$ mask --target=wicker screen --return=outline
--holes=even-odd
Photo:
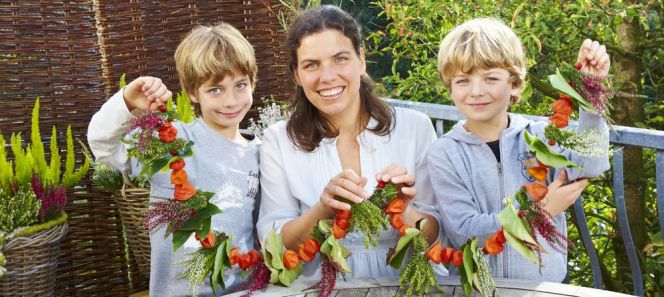
[[[257,86],[254,93],[255,105],[260,104],[260,98],[274,96],[278,101],[290,98],[293,84],[282,47],[283,32],[272,10],[277,9],[277,1],[135,1],[74,0],[66,1],[12,1],[0,0],[0,130],[7,139],[12,132],[19,132],[29,137],[31,109],[37,96],[41,98],[40,128],[45,139],[54,124],[62,134],[70,124],[75,137],[85,140],[89,119],[116,89],[120,74],[126,73],[128,81],[140,75],[151,75],[161,77],[172,90],[180,90],[173,60],[173,53],[183,36],[197,24],[213,24],[223,20],[238,28],[254,46],[259,68]],[[136,279],[133,288],[129,280],[131,272],[136,270],[136,264],[126,252],[118,213],[110,193],[92,189],[87,180],[72,192],[66,210],[69,215],[69,233],[65,238],[59,263],[56,296],[110,296],[125,295],[143,289],[146,284],[145,279]],[[78,146],[77,155],[82,156]]]
[[[128,81],[141,75],[149,75],[161,78],[171,90],[180,90],[180,85],[175,68],[173,56],[178,44],[191,29],[198,24],[210,25],[222,22],[228,23],[239,29],[254,47],[258,66],[258,75],[257,84],[254,94],[254,105],[261,104],[259,99],[273,97],[277,100],[287,100],[292,92],[293,80],[286,66],[286,60],[282,49],[283,31],[276,17],[273,13],[277,8],[272,2],[279,1],[249,1],[235,0],[213,1],[140,1],[140,4],[123,1],[99,1],[98,5],[103,39],[103,52],[105,56],[105,69],[109,84],[109,92],[117,91],[117,82],[122,74],[125,73]]]
[[[30,113],[36,98],[41,97],[40,123],[43,137],[46,141],[54,124],[62,134],[70,124],[75,137],[85,139],[88,121],[99,106],[97,102],[105,96],[101,61],[94,10],[91,1],[0,1],[0,128],[6,138],[13,132],[22,132],[25,138],[30,136]],[[108,194],[81,191],[71,196],[66,210],[70,217],[70,230],[62,245],[57,274],[57,296],[76,296],[109,295],[111,291],[128,293],[129,289],[123,238],[116,211]]]

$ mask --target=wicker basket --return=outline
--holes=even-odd
[[[6,241],[0,247],[6,258],[7,262],[5,266],[7,273],[0,281],[0,296],[55,296],[56,272],[61,241],[68,231],[68,226],[65,219],[64,223],[58,224],[48,229],[37,232],[27,236],[22,236],[11,238]]]
[[[135,258],[139,272],[143,278],[148,279],[150,274],[150,263],[151,251],[149,235],[141,221],[144,213],[148,208],[149,204],[150,190],[145,188],[139,188],[133,185],[127,177],[124,175],[124,184],[122,189],[115,191],[115,198],[118,209],[126,235],[130,252]]]

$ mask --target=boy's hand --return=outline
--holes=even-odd
[[[567,184],[567,174],[565,170],[563,170],[555,181],[552,182],[548,187],[548,193],[542,201],[544,203],[544,207],[553,217],[564,211],[576,201],[585,188],[588,183],[588,179],[586,178],[580,179],[568,184]]]
[[[131,111],[137,109],[145,111],[150,110],[157,110],[159,106],[163,105],[172,96],[172,92],[168,90],[166,86],[162,82],[160,78],[146,76],[137,78],[128,84],[123,91],[123,96],[129,110]]]
[[[578,70],[585,74],[600,76],[607,76],[610,68],[610,58],[606,51],[606,47],[597,41],[593,41],[587,38],[580,47],[576,63],[576,66]]]
[[[386,183],[391,182],[400,186],[400,190],[402,195],[409,201],[416,195],[417,191],[413,186],[415,182],[415,177],[407,172],[407,169],[403,166],[396,163],[392,163],[387,167],[376,174],[376,180],[379,182],[384,182]]]

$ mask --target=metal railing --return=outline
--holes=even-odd
[[[610,142],[613,146],[613,188],[616,207],[616,215],[621,235],[624,242],[633,279],[633,295],[644,296],[644,289],[643,278],[636,248],[630,231],[625,202],[623,162],[623,146],[632,146],[656,149],[655,163],[656,185],[658,212],[660,230],[664,233],[664,131],[653,130],[613,125],[610,134]],[[444,121],[458,121],[465,118],[454,106],[419,102],[415,102],[392,99],[386,99],[391,105],[420,111],[433,119],[436,132],[440,137],[444,132]],[[603,288],[603,282],[600,263],[595,247],[592,241],[584,212],[582,198],[574,203],[574,213],[578,226],[580,236],[590,261],[593,277],[593,287],[599,289]],[[543,117],[528,115],[523,115],[527,118],[538,121],[548,119]],[[577,125],[577,121],[570,121],[570,127],[573,128]]]

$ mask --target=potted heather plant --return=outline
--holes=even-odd
[[[73,187],[88,171],[90,159],[86,156],[82,165],[76,170],[73,140],[70,126],[66,133],[66,154],[63,169],[57,141],[57,130],[53,127],[50,142],[50,159],[48,163],[46,154],[39,129],[39,99],[37,99],[32,112],[31,143],[24,148],[21,135],[12,133],[9,146],[14,159],[8,158],[7,143],[4,137],[0,134],[0,296],[16,296],[53,295],[55,286],[55,273],[60,242],[67,232],[67,216],[64,210],[67,200],[67,189]]]

